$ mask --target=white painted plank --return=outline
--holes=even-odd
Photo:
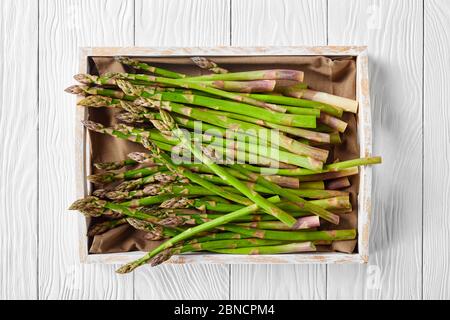
[[[39,112],[39,148],[40,152],[39,171],[40,182],[39,189],[39,299],[127,299],[133,297],[133,275],[121,276],[114,274],[115,266],[101,265],[83,265],[79,264],[77,225],[76,212],[70,212],[66,209],[75,198],[75,174],[82,174],[74,171],[74,134],[75,98],[64,92],[64,88],[74,83],[72,77],[78,70],[79,52],[78,47],[87,46],[129,46],[133,44],[133,1],[129,0],[116,1],[112,0],[91,1],[75,1],[40,1],[39,41],[40,45],[39,54]]]
[[[209,264],[210,265],[161,265],[150,270],[151,267],[147,266],[142,267],[136,271],[135,278],[135,299],[141,299],[164,300],[190,300],[195,299],[199,300],[208,299],[219,300],[228,299],[229,291],[229,266]]]
[[[367,44],[369,48],[370,78],[374,147],[373,154],[383,156],[383,164],[374,168],[373,182],[372,221],[369,269],[365,266],[328,266],[328,299],[368,298],[373,299],[420,299],[422,282],[422,180],[422,35],[422,1],[412,1],[330,0],[328,14],[329,44]]]
[[[326,1],[292,0],[232,0],[232,45],[236,46],[281,45],[326,45]],[[231,299],[324,299],[326,295],[326,266],[300,265],[231,265]]]
[[[37,156],[38,152],[37,147],[37,43],[38,1],[7,0],[0,3],[0,130],[4,136],[0,144],[0,293],[0,299],[37,299]]]
[[[213,46],[229,44],[229,0],[202,0],[168,1],[159,0],[145,1],[137,1],[136,2],[136,46]],[[229,299],[229,266],[223,265],[162,265],[153,269],[145,266],[136,271],[135,280],[135,299]]]
[[[214,46],[229,45],[229,40],[230,19],[229,10],[229,0],[185,0],[181,1],[151,0],[150,1],[136,0],[136,14],[135,29],[136,33],[135,46],[205,46],[209,47]]]
[[[239,46],[289,45],[326,45],[326,38],[327,34],[326,23],[326,0],[315,1],[311,0],[232,0],[232,46]]]
[[[424,110],[424,223],[423,228],[424,232],[423,253],[423,299],[450,299],[450,225],[449,210],[450,186],[448,182],[450,173],[449,167],[450,151],[449,146],[450,98],[449,87],[450,77],[448,73],[450,66],[449,58],[450,54],[450,2],[443,0],[425,1],[424,14]]]

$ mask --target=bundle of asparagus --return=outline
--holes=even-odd
[[[133,152],[120,161],[94,164],[100,172],[87,177],[97,187],[91,196],[75,201],[70,209],[101,220],[90,227],[88,234],[94,236],[125,224],[144,231],[148,240],[163,240],[162,244],[139,259],[119,268],[118,273],[126,273],[145,263],[155,266],[169,259],[172,255],[198,251],[206,251],[224,254],[271,254],[315,251],[317,245],[330,245],[333,241],[356,239],[356,229],[344,229],[339,225],[340,215],[353,211],[348,191],[341,191],[351,185],[348,177],[358,174],[358,166],[380,163],[382,158],[376,157],[339,161],[330,156],[330,146],[341,143],[347,124],[342,118],[344,112],[357,113],[357,101],[308,89],[303,80],[303,72],[295,70],[270,70],[231,72],[202,56],[191,59],[196,65],[213,73],[208,75],[192,76],[160,68],[126,57],[116,57],[131,73],[107,73],[100,76],[81,74],[74,76],[81,84],[69,87],[66,91],[83,96],[78,106],[95,108],[116,108],[123,111],[116,116],[120,124],[110,127],[87,120],[82,123],[90,130],[141,144],[148,152]]]

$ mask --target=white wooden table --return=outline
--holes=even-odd
[[[344,299],[415,299],[450,298],[450,207],[449,131],[450,113],[450,1],[446,0],[185,0],[79,0],[64,1],[37,0],[0,0],[0,127],[3,137],[0,143],[0,299]],[[66,211],[75,196],[73,98],[62,90],[73,82],[72,76],[77,70],[78,46],[188,46],[323,45],[369,45],[372,111],[374,138],[374,154],[383,156],[384,163],[373,170],[373,211],[370,262],[368,266],[310,265],[213,265],[144,267],[133,274],[122,276],[114,274],[115,265],[79,265],[76,244],[76,213]]]

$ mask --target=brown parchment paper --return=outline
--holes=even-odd
[[[305,73],[305,82],[313,89],[355,99],[356,85],[356,62],[354,57],[293,56],[263,56],[241,57],[235,56],[233,57],[215,57],[211,59],[231,71],[271,69],[281,68],[301,70]],[[148,251],[157,246],[160,242],[146,240],[144,232],[136,230],[126,224],[90,239],[90,253],[110,253],[132,251]],[[138,144],[93,132],[89,132],[92,163],[124,159],[129,152],[145,150]],[[357,139],[357,124],[355,115],[345,114],[344,119],[348,124],[342,144],[331,148],[329,163],[337,159],[342,161],[359,157],[359,149]],[[153,65],[188,74],[201,74],[205,72],[192,64],[189,57],[141,57],[140,60],[148,62]],[[352,213],[340,214],[341,222],[338,227],[323,221],[321,229],[337,229],[357,228],[357,194],[359,187],[359,176],[351,176],[350,179],[352,186],[346,189],[351,193]],[[112,71],[124,71],[123,66],[108,57],[91,57],[89,63],[89,74],[101,74]],[[88,115],[89,119],[108,126],[116,123],[114,114],[120,111],[103,108],[96,109],[90,108]],[[351,253],[356,249],[356,240],[350,241],[335,241],[332,246],[320,246],[319,251],[337,251]],[[93,219],[88,223],[97,223],[99,219]],[[95,168],[91,168],[91,172],[96,172]]]

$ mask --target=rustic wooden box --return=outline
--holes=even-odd
[[[358,139],[361,157],[371,157],[372,145],[371,120],[369,93],[368,64],[367,48],[362,46],[329,46],[317,47],[291,46],[289,47],[225,47],[201,48],[81,48],[79,73],[85,73],[89,70],[87,64],[89,56],[115,56],[119,55],[136,56],[262,56],[266,55],[293,56],[313,56],[317,55],[330,56],[356,56],[356,95],[359,105],[357,117],[358,123]],[[167,263],[190,264],[198,263],[241,264],[285,264],[326,263],[368,263],[369,234],[371,211],[371,167],[360,167],[359,179],[358,210],[358,253],[348,254],[331,252],[325,253],[311,253],[251,256],[208,254],[203,253],[174,256]],[[86,132],[80,121],[86,118],[87,114],[86,110],[82,108],[77,108],[76,119],[76,137],[75,141],[76,155],[77,199],[88,195],[90,186],[86,178],[89,173],[90,164],[89,151],[89,143]],[[81,214],[78,219],[80,260],[84,263],[102,263],[121,264],[135,259],[141,256],[143,252],[133,252],[109,254],[88,254],[87,225],[86,220]]]

